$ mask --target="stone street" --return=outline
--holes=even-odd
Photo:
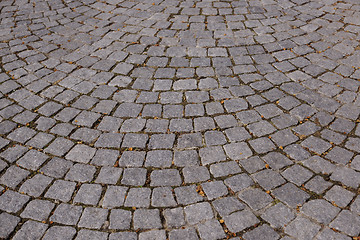
[[[345,240],[360,239],[360,27],[360,0],[42,0],[0,0],[0,239],[89,240],[204,240],[227,239],[262,240],[290,239]]]

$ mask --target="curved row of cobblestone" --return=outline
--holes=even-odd
[[[0,238],[19,239],[171,239],[325,239],[351,239],[360,235],[360,129],[358,125],[360,110],[359,86],[360,74],[360,5],[358,0],[241,0],[237,1],[213,0],[192,1],[164,0],[1,0],[0,8]]]

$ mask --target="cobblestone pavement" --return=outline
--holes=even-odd
[[[160,240],[227,239],[265,240],[280,239],[317,239],[321,240],[358,239],[360,232],[360,127],[358,118],[360,113],[360,0],[185,0],[0,0],[0,239],[92,239]]]

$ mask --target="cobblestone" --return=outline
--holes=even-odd
[[[360,128],[357,120],[360,114],[358,91],[360,76],[358,2],[349,0],[341,2],[323,0],[259,1],[147,1],[51,1],[38,0],[35,4],[16,1],[0,1],[0,209],[0,238],[9,239],[197,239],[224,239],[233,235],[247,239],[350,239],[358,236],[360,169]]]

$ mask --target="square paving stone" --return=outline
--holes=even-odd
[[[64,157],[68,160],[75,161],[73,162],[87,163],[91,160],[94,155],[96,151],[96,149],[94,148],[92,148],[86,145],[80,144],[79,144],[70,150],[70,152]]]
[[[72,141],[62,138],[58,137],[60,138],[56,138],[44,151],[44,152],[52,154],[57,156],[61,156],[68,152],[70,149],[74,144]]]
[[[102,189],[101,185],[97,184],[82,184],[73,201],[75,203],[80,203],[90,205],[97,205],[98,202],[102,191]]]
[[[319,223],[325,224],[329,224],[337,215],[340,211],[340,209],[335,207],[331,204],[325,200],[321,199],[316,199],[308,202],[303,205],[300,211],[307,216],[315,220]]]
[[[122,144],[122,147],[128,148],[132,147],[133,148],[145,148],[145,146],[148,140],[148,135],[146,134],[126,133],[128,134],[125,134]]]
[[[266,121],[261,121],[247,125],[247,127],[251,133],[258,137],[261,137],[272,133],[277,130],[271,125],[271,124]]]
[[[257,156],[253,156],[255,157],[251,157],[247,159],[245,159],[240,161],[240,165],[248,172],[250,173],[254,173],[265,168],[265,163],[262,159]]]
[[[76,184],[77,183],[68,181],[60,180],[56,180],[50,187],[47,192],[46,191],[45,197],[66,202],[70,201],[70,200],[75,189]]]
[[[181,167],[190,166],[199,165],[199,156],[196,150],[186,150],[182,151],[175,151],[174,154],[174,164],[177,166]]]
[[[125,168],[123,173],[123,177],[122,178],[121,183],[125,185],[136,186],[142,186],[145,184],[146,178],[147,170],[142,168]]]
[[[321,227],[318,225],[303,217],[297,217],[297,218],[285,227],[285,233],[289,234],[291,236],[295,237],[300,240],[311,239],[313,239],[315,236],[319,231]]]
[[[170,121],[170,125],[169,128],[171,132],[189,132],[193,130],[193,123],[191,119],[173,119]]]
[[[262,137],[263,138],[258,138],[254,140],[250,140],[249,143],[251,146],[255,151],[256,152],[261,154],[262,153],[266,153],[276,149],[276,147],[268,138]]]
[[[345,119],[339,118],[338,118],[330,125],[330,129],[331,129],[338,132],[342,133],[347,134],[355,127],[355,123]]]
[[[210,173],[215,177],[220,177],[237,174],[242,172],[241,167],[240,169],[239,164],[233,161],[228,161],[230,162],[226,162],[214,164],[210,166]]]
[[[261,158],[265,161],[265,162],[269,164],[269,166],[273,169],[278,170],[286,166],[293,164],[293,162],[285,156],[280,153],[276,152],[272,152]]]
[[[93,157],[91,161],[91,164],[98,166],[113,166],[115,163],[119,155],[119,151],[115,150],[107,149],[98,149]]]
[[[43,153],[32,149],[32,150],[29,151],[22,157],[17,161],[17,164],[24,168],[32,170],[37,170],[48,158],[48,156],[47,155]]]
[[[129,191],[125,200],[124,206],[127,207],[139,207],[146,208],[150,206],[150,201],[151,189],[149,188],[131,188]]]
[[[265,170],[258,172],[252,175],[255,181],[262,187],[266,190],[270,190],[285,183],[286,182],[284,178],[277,172],[273,170],[269,169],[265,169]]]
[[[308,160],[303,161],[304,166],[311,169],[313,171],[317,173],[328,174],[332,173],[336,170],[337,166],[336,166],[328,161],[327,161],[322,158],[318,156],[313,156],[307,159]]]
[[[117,232],[115,233],[111,233],[109,237],[109,240],[117,240],[122,239],[133,240],[137,240],[138,238],[136,233],[132,232]]]
[[[245,142],[241,142],[237,143],[232,143],[224,145],[224,148],[226,153],[229,157],[230,159],[235,160],[240,160],[245,159],[249,157],[253,154],[252,151]]]
[[[14,165],[11,165],[1,177],[0,180],[0,184],[3,184],[9,187],[14,188],[21,182],[29,175],[29,171],[23,169]]]
[[[243,99],[233,99],[229,100],[225,100],[224,102],[224,106],[227,112],[232,113],[232,112],[236,112],[247,109],[248,107],[248,103]]]
[[[204,223],[198,224],[197,227],[199,234],[202,239],[224,239],[226,236],[224,231],[222,227],[218,221],[214,219],[215,220],[209,220]]]
[[[257,124],[258,125],[251,124],[249,123],[252,123],[257,122],[261,120],[261,116],[254,110],[249,110],[247,111],[242,111],[236,114],[236,116],[240,121],[241,123],[246,124],[250,124],[250,126],[249,128],[253,131],[252,132],[256,131],[259,126],[261,127],[261,125]],[[261,132],[266,132],[266,128],[258,130],[258,133],[261,134]],[[267,123],[266,121],[262,121],[260,122]],[[254,127],[251,127],[252,126]]]
[[[40,239],[45,232],[48,227],[48,225],[43,223],[36,222],[31,220],[28,221],[27,220],[17,232],[13,238],[14,240],[31,239]]]
[[[314,175],[310,171],[303,167],[297,164],[295,164],[281,173],[281,175],[289,181],[299,186],[301,185],[311,178]]]
[[[295,207],[299,205],[302,205],[310,196],[305,192],[296,187],[293,183],[288,183],[274,190],[273,193],[275,197],[289,205],[291,207]]]
[[[281,228],[285,227],[288,223],[296,217],[295,213],[289,208],[283,204],[281,203],[277,203],[277,204],[265,210],[265,211],[261,216],[261,218],[268,222],[272,227],[277,228]]]
[[[324,198],[332,203],[335,203],[337,206],[342,207],[342,208],[347,206],[353,198],[355,195],[355,194],[339,186],[335,185],[328,191],[326,193],[324,197]]]
[[[167,131],[169,124],[169,120],[161,119],[148,119],[146,123],[146,127],[145,131],[147,132],[160,133],[164,133]],[[160,114],[158,115],[161,115],[161,106],[159,106],[160,108]],[[143,115],[144,117],[144,113],[143,111]],[[148,104],[147,106],[149,106]],[[145,111],[145,108],[144,109]]]
[[[50,227],[46,232],[43,238],[45,240],[72,240],[76,233],[76,229],[72,227],[62,226],[52,226],[54,227]]]
[[[167,187],[161,187],[157,188],[154,188],[152,194],[151,201],[151,205],[155,207],[175,207],[177,204],[173,196],[172,189],[173,188]]]
[[[196,132],[207,130],[213,129],[215,128],[215,124],[213,119],[209,117],[199,117],[194,119],[194,128]]]
[[[149,231],[140,233],[139,236],[139,240],[158,239],[159,240],[166,240],[166,235],[165,230],[151,230]]]
[[[107,209],[103,209],[99,208],[88,207],[87,209],[86,207],[82,215],[78,224],[79,227],[82,227],[96,229],[100,229],[103,224],[104,224],[106,219],[107,219],[108,211]]]
[[[119,207],[123,205],[124,203],[126,193],[128,189],[127,187],[117,186],[108,186],[104,196],[104,198],[102,202],[102,207],[107,208]]]
[[[214,199],[222,196],[227,195],[228,191],[226,186],[225,185],[222,181],[211,181],[213,182],[208,182],[201,184],[202,187],[206,195],[209,200],[213,200]]]
[[[355,213],[359,215],[360,215],[360,198],[358,195],[355,200],[351,205],[350,210]]]
[[[327,150],[332,146],[331,144],[321,139],[316,137],[311,136],[305,140],[301,143],[302,146],[316,153],[321,154],[325,152]]]
[[[209,131],[205,133],[204,138],[205,136],[205,141],[208,146],[218,145],[222,145],[226,143],[227,142],[225,138],[225,136],[222,132],[218,131]]]
[[[120,148],[120,147],[122,140],[123,134],[115,133],[104,133],[100,135],[98,139],[95,143],[94,146],[98,148],[98,147],[109,148]]]
[[[166,222],[166,225],[171,228],[177,228],[185,225],[185,218],[184,211],[182,207],[178,207],[180,208],[165,209],[163,212],[164,217]]]
[[[119,118],[108,116],[104,116],[97,128],[98,129],[102,131],[109,132],[115,132],[119,130],[121,123],[122,125],[123,120]]]
[[[253,189],[247,189],[239,193],[238,196],[241,200],[247,204],[251,209],[255,210],[259,210],[265,207],[270,204],[273,200],[271,196],[260,189],[255,188]]]
[[[341,233],[333,231],[332,229],[326,228],[318,234],[317,237],[318,240],[326,240],[330,239],[343,240],[350,240],[351,238]]]
[[[210,174],[207,168],[203,166],[186,166],[188,167],[184,167],[182,173],[183,171],[184,181],[186,183],[191,183],[202,182],[206,181],[210,179]]]
[[[75,239],[76,240],[85,240],[89,239],[96,240],[100,240],[107,239],[109,233],[102,232],[90,230],[85,229],[81,229],[78,233]]]
[[[345,165],[349,163],[354,154],[351,152],[345,149],[341,148],[337,146],[335,146],[326,156],[326,158],[337,163],[343,164]]]
[[[111,167],[102,167],[98,176],[95,181],[96,183],[111,184],[116,184],[120,178],[121,175],[123,170],[121,168]]]
[[[180,185],[182,181],[179,173],[178,170],[174,169],[165,169],[163,170],[155,170],[151,173],[150,177],[151,183],[150,181],[150,186],[180,186]]]
[[[158,209],[136,209],[134,213],[133,221],[134,227],[134,229],[158,229],[162,227],[159,211]]]
[[[111,211],[109,219],[110,219],[110,224],[109,228],[112,229],[116,229],[125,230],[130,229],[131,219],[132,219],[132,215],[131,211],[124,210],[120,209],[113,209]]]
[[[130,167],[140,167],[143,165],[145,158],[146,152],[142,151],[127,151],[123,152],[119,160],[119,166]]]
[[[145,126],[146,122],[146,120],[144,119],[128,119],[126,120],[125,120],[121,127],[120,131],[123,132],[139,132],[143,130]]]
[[[204,220],[208,220],[213,218],[214,217],[214,213],[213,212],[210,204],[206,202],[201,202],[203,203],[198,203],[191,205],[188,206],[184,208],[186,220],[189,224],[196,224]]]
[[[295,142],[299,139],[297,136],[292,133],[290,129],[283,129],[285,130],[278,131],[275,133],[271,135],[271,139],[276,145],[284,147]]]
[[[321,176],[317,176],[313,178],[307,183],[306,182],[305,188],[309,189],[309,190],[314,192],[318,194],[321,194],[331,186],[332,186],[332,183],[329,182],[324,180]]]
[[[220,215],[222,217],[228,216],[229,215],[234,212],[245,209],[245,205],[238,200],[237,198],[233,197],[225,197],[216,200],[212,202],[212,204],[215,209]]]
[[[26,144],[39,149],[43,149],[46,145],[54,139],[54,138],[55,137],[50,134],[39,132],[39,133],[27,142]]]
[[[92,127],[95,122],[101,117],[101,114],[87,111],[83,111],[78,115],[77,115],[73,122],[73,124],[81,126]]]
[[[27,127],[20,127],[22,128],[18,128],[9,134],[7,137],[9,139],[17,142],[24,143],[31,138],[36,134],[36,131]]]
[[[267,104],[255,108],[256,111],[262,116],[266,119],[268,119],[274,117],[283,113],[281,109],[280,109],[274,104]]]
[[[237,121],[234,116],[230,115],[221,115],[219,116],[215,116],[214,118],[218,126],[223,129],[233,127],[237,127],[239,125]],[[221,106],[221,111],[218,113],[223,113],[222,107]],[[208,107],[210,103],[205,106]],[[207,111],[208,113],[208,110]]]
[[[228,177],[224,182],[232,191],[237,192],[242,190],[254,184],[253,180],[246,174],[240,174],[230,177]]]
[[[288,114],[282,114],[282,115],[272,118],[271,121],[275,126],[276,128],[280,129],[284,129],[295,125],[298,124],[298,120],[294,117]]]
[[[93,178],[94,175],[96,171],[96,167],[79,163],[72,166],[67,174],[66,173],[65,179],[67,180],[81,182],[90,182]]]
[[[325,129],[320,132],[321,133],[321,137],[327,140],[336,144],[340,144],[345,140],[346,136],[342,134],[338,133],[328,129]]]
[[[199,154],[201,159],[202,165],[206,165],[217,162],[225,161],[226,159],[226,157],[224,151],[221,146],[213,146],[211,147],[202,148],[199,150]]]
[[[247,210],[243,210],[243,211],[236,212],[224,218],[226,226],[228,227],[229,231],[235,233],[239,232],[256,224],[260,222],[259,221],[254,214]]]
[[[15,228],[19,222],[20,220],[20,218],[4,212],[0,214],[0,237],[4,239],[6,239]]]
[[[189,134],[185,134],[181,135],[178,137],[178,141],[177,148],[183,149],[184,148],[188,148],[199,147],[203,146],[203,141],[201,133],[191,133]]]
[[[76,140],[82,141],[89,144],[94,142],[99,136],[101,131],[97,130],[83,127],[76,130],[70,137],[71,138],[75,140]]]
[[[29,202],[29,203],[21,214],[20,216],[23,218],[27,218],[39,221],[46,221],[49,215],[53,208],[54,208],[55,204],[49,201],[45,200],[40,200],[36,199]]]
[[[175,193],[178,204],[181,204],[186,205],[202,201],[204,198],[200,195],[197,193],[195,185],[189,185],[191,186],[186,186],[175,188]]]
[[[56,208],[53,214],[50,218],[50,222],[51,221],[62,224],[69,225],[76,225],[81,215],[83,208],[80,206],[76,206],[68,204],[62,203]]]
[[[73,163],[64,159],[60,158],[54,157],[44,166],[39,170],[50,177],[60,178],[64,176],[66,172],[70,169],[73,164]]]
[[[355,171],[352,169],[347,167],[339,166],[332,174],[330,178],[331,180],[340,182],[345,185],[356,189],[357,188],[359,187],[360,183],[360,173]]]
[[[279,234],[268,225],[266,224],[264,224],[244,234],[243,238],[246,240],[254,240],[258,239],[269,240],[276,240],[280,238]]]
[[[173,157],[172,151],[168,150],[155,150],[147,152],[147,154],[145,163],[145,167],[149,167],[164,168],[170,167],[172,165],[172,161]]]
[[[199,238],[197,234],[195,229],[190,227],[182,229],[175,229],[170,231],[169,234],[169,240],[179,240],[183,239],[192,240],[199,240]]]

